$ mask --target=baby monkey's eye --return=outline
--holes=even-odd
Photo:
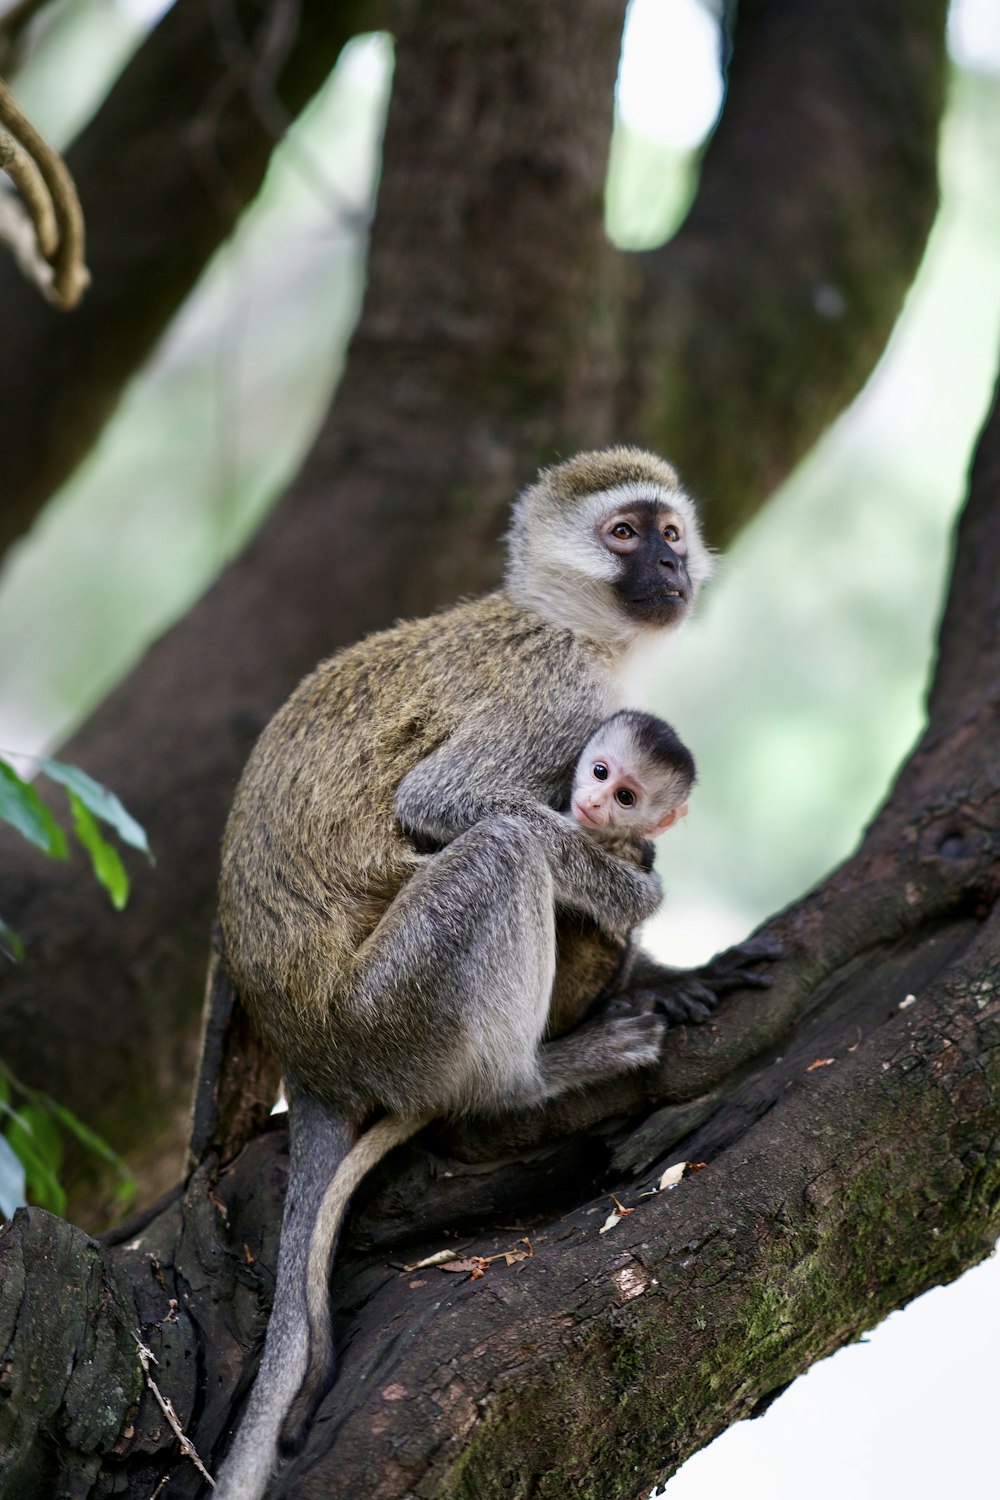
[[[669,524],[663,528],[663,536],[669,542],[675,542],[680,540],[680,531],[674,524]]]
[[[594,778],[600,781],[606,780],[608,776],[608,767],[603,763],[599,762],[594,764],[592,771]]]
[[[612,530],[612,535],[619,540],[624,540],[629,539],[636,534],[633,527],[624,522],[619,522]]]
[[[627,788],[620,788],[615,794],[616,801],[623,807],[630,807],[634,805],[636,801],[635,794]]]

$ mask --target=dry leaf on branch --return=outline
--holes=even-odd
[[[415,1263],[407,1264],[402,1267],[403,1271],[409,1273],[419,1270],[441,1265],[456,1259],[456,1253],[453,1248],[437,1252]]]
[[[461,1259],[452,1259],[442,1260],[440,1256],[433,1258],[421,1264],[436,1264],[441,1271],[455,1273],[468,1273],[471,1280],[480,1279],[494,1262],[501,1260],[508,1266],[534,1257],[534,1251],[530,1241],[526,1236],[518,1242],[528,1247],[523,1250],[513,1249],[486,1256],[475,1255]]]

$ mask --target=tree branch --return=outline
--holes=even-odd
[[[5,502],[0,522],[0,552],[26,530],[44,503],[89,451],[134,374],[261,183],[280,124],[298,113],[328,75],[345,43],[359,31],[380,24],[381,0],[177,0],[127,66],[98,112],[66,157],[86,212],[93,286],[70,324],[56,317],[21,284],[13,267],[0,261],[0,305],[4,310],[4,337],[0,344],[0,386],[5,394],[0,446]],[[48,372],[43,397],[28,371]]]
[[[687,221],[664,249],[637,257],[641,273],[626,336],[628,371],[619,408],[623,431],[671,455],[692,488],[709,501],[713,541],[722,545],[743,525],[863,384],[883,348],[919,262],[936,208],[937,134],[944,89],[946,0],[791,0],[782,4],[740,0],[725,110],[705,157],[699,191]]]

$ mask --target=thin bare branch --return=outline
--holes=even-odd
[[[61,157],[46,142],[20,109],[7,85],[0,79],[0,124],[19,151],[12,160],[33,196],[25,199],[35,227],[39,253],[52,267],[52,282],[46,293],[52,304],[63,310],[70,310],[77,305],[90,280],[85,261],[85,234],[82,210],[73,180]],[[39,177],[48,197],[56,231],[55,243],[39,232]],[[22,184],[12,167],[0,160],[22,193]],[[25,176],[21,166],[26,158],[38,170]],[[43,226],[48,229],[48,216],[42,211]]]
[[[59,233],[54,206],[43,176],[32,156],[6,131],[0,129],[0,168],[7,173],[21,197],[40,255],[48,262],[54,257],[58,245]]]
[[[163,1396],[151,1374],[150,1363],[157,1362],[155,1354],[142,1342],[139,1336],[134,1334],[138,1355],[148,1386],[178,1440],[182,1452],[195,1466],[209,1485],[214,1489],[215,1481],[203,1464],[194,1446],[186,1435],[169,1398]]]

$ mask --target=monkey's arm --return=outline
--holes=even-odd
[[[603,848],[598,841],[526,790],[504,786],[501,768],[483,764],[481,735],[476,750],[455,738],[414,767],[401,782],[395,798],[395,811],[405,832],[419,841],[429,840],[445,845],[480,821],[507,816],[526,824],[542,844],[550,864],[557,906],[586,915],[613,935],[623,936],[653,913],[661,903],[662,891],[658,875]],[[482,791],[483,785],[497,790]]]

